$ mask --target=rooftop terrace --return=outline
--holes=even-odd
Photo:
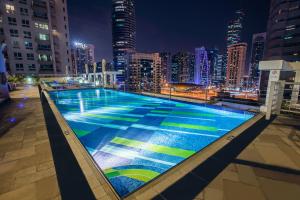
[[[242,199],[275,200],[283,199],[296,200],[300,195],[300,133],[299,118],[284,116],[280,116],[270,122],[262,119],[253,127],[247,130],[240,136],[230,142],[202,164],[186,174],[170,187],[162,191],[154,187],[153,190],[156,194],[156,199],[183,199],[215,200],[222,199],[229,200]],[[11,93],[12,102],[0,106],[0,200],[19,199],[109,199],[104,189],[99,187],[96,193],[82,171],[54,117],[49,107],[41,104],[38,89],[34,87],[25,87]]]

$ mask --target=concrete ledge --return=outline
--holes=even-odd
[[[75,134],[64,119],[56,107],[54,103],[51,99],[48,93],[44,91],[43,93],[45,96],[56,118],[56,119],[60,126],[69,145],[80,166],[85,177],[96,199],[120,199],[119,197],[112,187],[108,182],[101,170],[93,160],[89,154],[81,143],[78,139]]]

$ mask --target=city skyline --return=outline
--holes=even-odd
[[[253,34],[266,31],[267,20],[269,11],[269,0],[245,2],[237,1],[226,2],[226,4],[214,1],[206,2],[198,2],[190,0],[191,3],[182,5],[177,1],[167,2],[168,1],[159,2],[155,0],[150,2],[136,2],[137,36],[137,50],[140,52],[168,52],[175,53],[179,51],[188,51],[193,52],[197,46],[204,46],[208,48],[218,47],[223,54],[225,52],[226,42],[226,31],[229,20],[234,16],[234,12],[238,9],[243,9],[246,15],[244,29],[242,35],[244,39],[243,42],[251,43]],[[75,0],[69,2],[70,27],[71,33],[71,40],[94,44],[96,47],[95,52],[96,60],[100,60],[103,58],[108,60],[112,60],[111,5],[111,1],[107,0],[99,2],[88,3]],[[191,10],[186,15],[180,15],[186,10]],[[100,20],[91,20],[95,17]],[[212,32],[218,34],[211,34]]]

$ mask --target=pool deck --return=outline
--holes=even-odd
[[[0,200],[21,199],[63,199],[73,192],[86,197],[85,199],[109,199],[100,193],[95,197],[91,195],[86,182],[79,172],[79,178],[72,178],[72,173],[64,171],[64,164],[70,168],[74,165],[79,165],[73,160],[71,155],[63,157],[68,150],[64,142],[60,143],[61,136],[57,135],[53,139],[53,135],[58,134],[56,130],[48,127],[46,123],[37,87],[20,88],[20,89],[11,93],[12,103],[0,107]],[[248,145],[248,140],[243,141],[247,147],[233,159],[226,159],[216,155],[211,159],[217,167],[216,175],[205,176],[195,170],[176,182],[173,186],[163,191],[156,190],[156,199],[183,199],[216,200],[254,199],[261,200],[297,199],[300,195],[300,130],[299,119],[280,116],[267,125],[259,136]],[[75,183],[79,183],[79,187],[71,189],[66,187],[64,183],[69,181]],[[69,170],[77,175],[79,170],[75,167]],[[218,168],[224,166],[225,168]]]

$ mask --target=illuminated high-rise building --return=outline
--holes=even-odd
[[[194,62],[194,55],[188,52],[178,52],[172,56],[171,78],[171,82],[176,83],[191,83],[193,82],[193,78]]]
[[[170,83],[171,81],[171,69],[172,61],[172,57],[171,53],[163,52],[161,54],[160,52],[161,62],[161,71],[162,83],[165,84]]]
[[[87,44],[76,42],[73,44],[72,51],[72,61],[73,65],[72,67],[74,70],[76,75],[84,74],[86,73],[86,69],[85,67],[87,64],[89,68],[93,68],[91,67],[95,62],[95,49],[94,45],[90,44]]]
[[[249,74],[249,82],[251,86],[256,87],[258,86],[260,74],[259,67],[259,62],[262,61],[264,54],[265,45],[266,39],[266,33],[259,33],[253,35],[251,51]]]
[[[194,78],[194,83],[198,85],[209,86],[211,83],[211,72],[208,58],[208,54],[204,46],[200,48],[196,48],[195,51],[195,59]]]
[[[210,69],[210,73],[211,83],[215,85],[218,85],[224,82],[224,75],[222,78],[222,74],[224,74],[224,61],[223,55],[220,54],[219,49],[215,48],[212,49],[208,50],[207,49],[208,54],[208,58]]]
[[[29,1],[23,0],[16,1],[6,0],[1,0],[0,5],[0,11],[1,15],[0,24],[0,39],[4,41],[7,45],[7,53],[8,69],[11,74],[34,75],[44,76],[55,75],[64,75],[70,71],[71,67],[71,56],[69,40],[69,31],[67,7],[67,1],[43,0],[33,0]]]
[[[126,67],[128,63],[128,53],[134,53],[136,45],[136,30],[135,7],[135,0],[112,0],[112,26],[113,58],[115,69],[119,71],[119,70],[123,71],[123,75],[118,75],[117,78],[119,84],[125,82],[126,74]]]
[[[235,13],[235,18],[230,21],[227,28],[227,46],[229,46],[235,44],[236,44],[242,41],[242,35],[243,23],[245,15],[243,11],[241,10],[237,10]]]
[[[245,43],[239,43],[228,46],[227,53],[228,57],[227,58],[227,63],[226,82],[226,86],[232,88],[238,88],[242,86],[243,82],[243,78],[245,74],[246,55],[247,51],[247,44]]]
[[[161,58],[159,54],[160,53],[132,53],[134,54],[129,54],[128,69],[129,67],[128,74],[128,89],[134,91],[145,91],[159,93],[162,84],[161,71]]]

